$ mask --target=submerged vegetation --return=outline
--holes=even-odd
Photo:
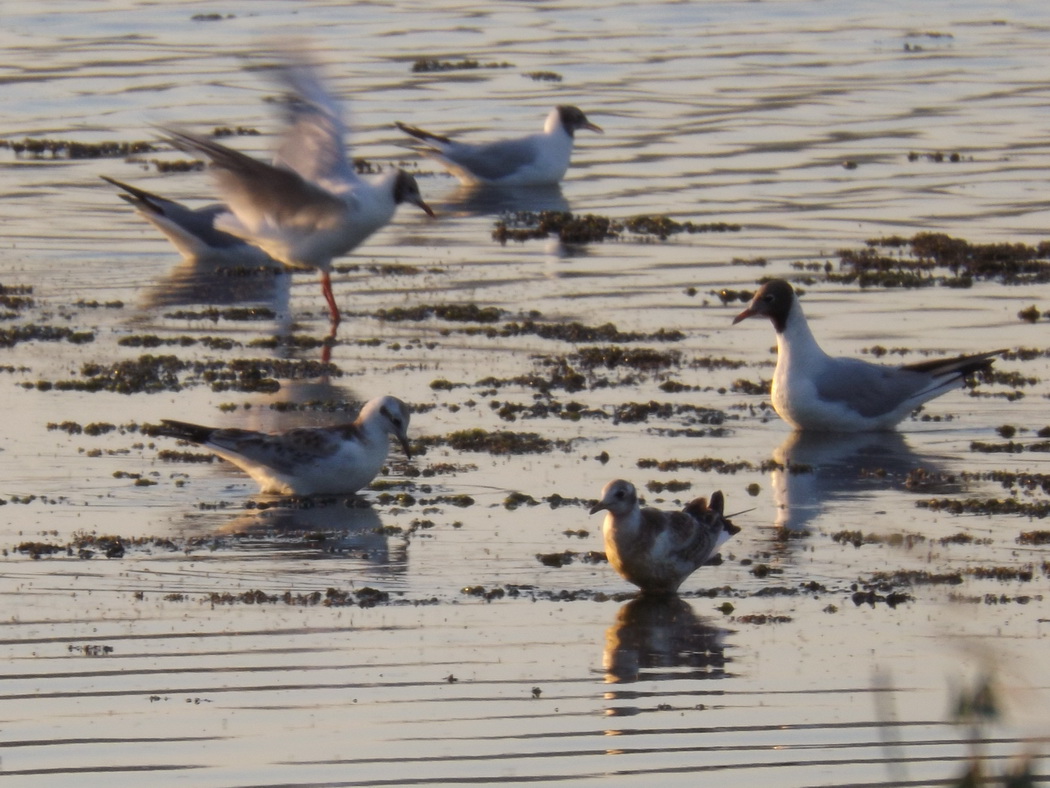
[[[862,287],[902,287],[909,288],[935,286],[969,288],[977,281],[993,281],[1009,285],[1050,283],[1050,241],[1044,241],[1035,246],[1021,243],[972,243],[943,233],[921,232],[909,238],[894,236],[869,240],[864,248],[839,250],[841,272],[825,271],[827,281],[856,284]]]
[[[709,223],[680,222],[664,215],[637,216],[619,220],[604,216],[588,214],[578,215],[565,211],[543,211],[539,212],[521,211],[505,215],[496,221],[492,235],[494,240],[504,244],[510,241],[521,242],[555,236],[565,244],[582,244],[621,239],[630,236],[663,240],[680,233],[690,234],[716,232],[740,232],[740,225],[719,222]]]

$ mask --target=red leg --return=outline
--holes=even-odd
[[[322,290],[330,311],[331,323],[334,329],[341,321],[341,316],[333,295],[329,272],[326,270],[321,272],[321,278]]]

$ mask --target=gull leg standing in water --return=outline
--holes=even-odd
[[[349,160],[344,142],[345,127],[337,105],[323,87],[315,69],[303,62],[286,63],[278,72],[289,93],[286,130],[273,164],[268,164],[188,131],[165,128],[166,140],[179,149],[206,156],[212,162],[219,190],[229,211],[215,218],[215,228],[248,242],[289,267],[320,270],[322,290],[329,309],[333,330],[342,318],[331,289],[330,269],[334,258],[347,254],[390,221],[399,203],[414,203],[430,216],[435,216],[421,195],[414,177],[398,169],[371,181],[358,176]]]
[[[788,282],[779,279],[767,282],[757,291],[748,307],[735,317],[734,324],[753,316],[766,316],[772,321],[777,337],[778,356],[772,383],[771,400],[777,413],[797,429],[836,432],[891,429],[924,402],[963,385],[967,376],[989,369],[1001,350],[897,366],[876,364],[859,359],[829,356],[818,345],[810,330],[795,292]]]
[[[713,561],[721,545],[741,530],[723,515],[724,497],[719,490],[709,500],[698,498],[689,503],[683,511],[664,512],[651,507],[640,508],[636,488],[629,482],[618,479],[608,483],[602,490],[602,498],[589,510],[592,515],[601,510],[608,511],[602,526],[607,559],[620,575],[647,594],[674,594],[685,579],[701,566]]]
[[[260,485],[261,492],[289,495],[351,494],[368,485],[375,477],[387,458],[390,434],[398,439],[407,456],[411,457],[407,433],[410,415],[405,403],[390,395],[368,401],[352,423],[320,428],[299,428],[274,434],[238,429],[223,429],[164,419],[159,427],[153,428],[154,434],[177,438],[201,445],[243,470]]]
[[[504,186],[533,186],[558,184],[564,176],[570,163],[575,131],[583,128],[602,134],[602,129],[589,121],[581,110],[573,106],[557,106],[547,117],[543,131],[523,137],[484,144],[464,143],[399,122],[395,125],[405,133],[424,142],[429,146],[424,152],[439,161],[464,184],[480,184]]]

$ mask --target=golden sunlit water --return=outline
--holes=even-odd
[[[1030,754],[1045,783],[1047,549],[1020,536],[1046,530],[1047,285],[978,280],[970,287],[864,288],[824,276],[869,239],[937,232],[981,244],[1037,244],[1047,238],[1050,18],[1040,4],[737,2],[599,3],[71,2],[3,4],[0,44],[1,141],[153,142],[157,123],[205,133],[220,125],[258,130],[223,142],[267,160],[282,126],[265,68],[279,45],[309,47],[346,110],[353,156],[414,171],[437,220],[409,207],[336,268],[332,284],[344,315],[326,372],[318,374],[328,313],[313,273],[236,272],[188,264],[98,176],[106,175],[199,207],[217,196],[207,172],[159,172],[177,151],[75,159],[0,149],[0,397],[5,409],[0,450],[0,770],[5,786],[319,786],[495,784],[805,786],[955,785],[976,753],[996,777]],[[1009,347],[999,378],[933,401],[896,434],[822,439],[795,435],[767,406],[775,334],[765,322],[730,323],[742,306],[718,293],[753,289],[767,275],[797,280],[813,331],[828,352],[901,361]],[[363,501],[278,502],[228,465],[164,459],[188,448],[138,429],[163,418],[268,430],[339,421],[357,403],[387,393],[414,405],[410,435],[425,451],[408,463],[399,450]],[[629,478],[653,505],[668,509],[720,488],[742,531],[668,603],[643,600],[601,560],[600,518],[586,513],[606,481]],[[577,104],[605,133],[579,132],[567,179],[558,189],[468,194],[393,126],[396,120],[481,141],[536,131],[555,104]],[[491,234],[502,211],[551,208],[615,218],[660,214],[729,230],[566,246],[552,239],[499,244]],[[529,433],[554,443],[533,454],[455,449],[447,437],[473,428]],[[1002,713],[992,721],[959,725],[952,706],[989,676]],[[121,361],[129,391],[83,389]],[[413,72],[417,59],[476,60],[478,68]],[[438,306],[489,309],[494,321],[461,320]],[[568,339],[543,327],[616,327]],[[152,388],[134,375],[162,369]]]

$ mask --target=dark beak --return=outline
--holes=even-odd
[[[412,456],[408,439],[404,436],[398,436],[399,441],[402,448],[407,458],[411,460]]]
[[[604,134],[603,129],[595,124],[587,122],[580,127],[600,134]]]
[[[592,515],[599,511],[608,508],[603,503],[599,502],[590,508],[589,513]]]
[[[421,197],[417,200],[413,200],[413,203],[423,210],[429,217],[433,218],[437,217],[435,213],[425,201]]]

